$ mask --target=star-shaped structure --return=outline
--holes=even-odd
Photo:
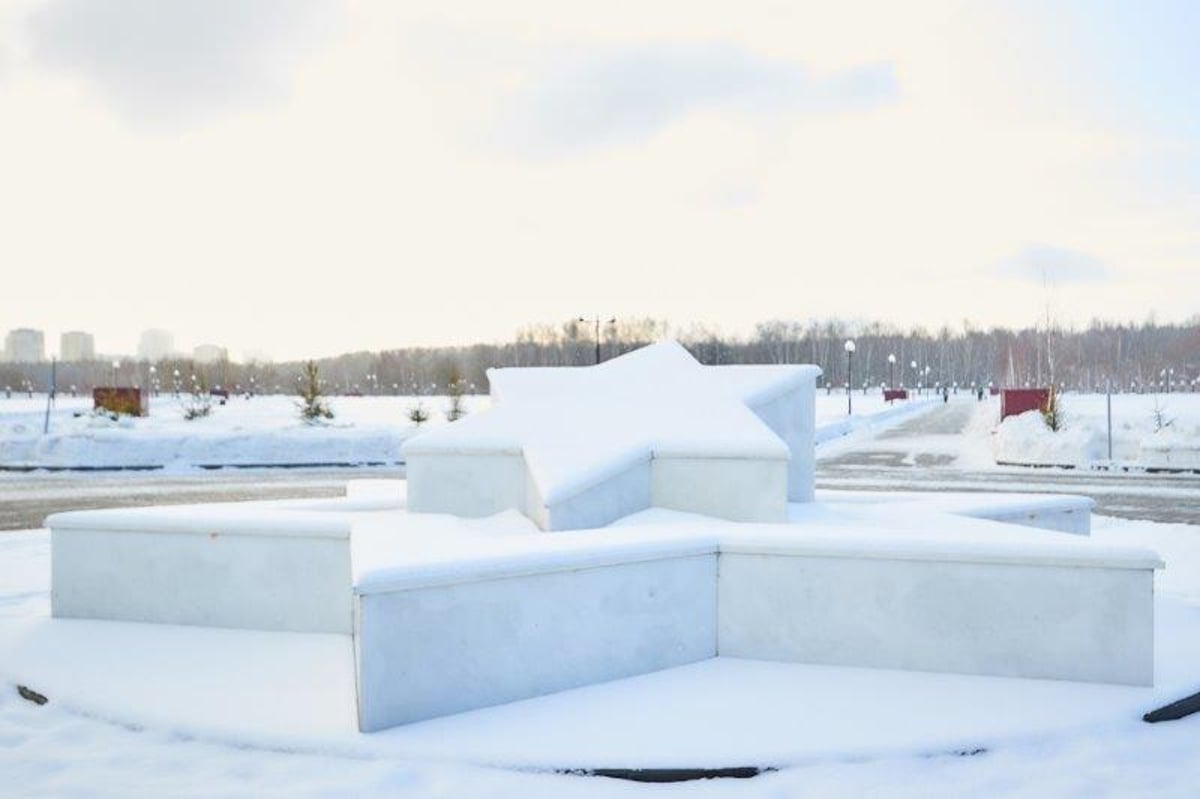
[[[489,369],[494,408],[414,437],[403,446],[408,472],[409,510],[479,517],[510,508],[521,510],[545,530],[599,527],[630,513],[654,506],[707,514],[738,521],[784,521],[787,501],[808,501],[812,495],[813,392],[818,369],[814,366],[702,366],[677,342],[664,341],[591,367]]]

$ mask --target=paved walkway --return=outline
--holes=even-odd
[[[865,490],[930,490],[1068,493],[1089,496],[1097,501],[1097,513],[1125,518],[1200,524],[1200,476],[1101,472],[1082,470],[1013,468],[963,468],[956,463],[975,413],[983,411],[971,400],[956,400],[913,418],[870,439],[838,448],[835,455],[817,460],[817,487]],[[985,407],[994,412],[994,403]]]
[[[366,467],[337,469],[253,470],[225,470],[180,474],[166,474],[154,472],[0,474],[0,531],[40,527],[46,516],[60,511],[118,507],[294,498],[318,498],[344,495],[346,480],[368,477],[404,477],[403,467]]]

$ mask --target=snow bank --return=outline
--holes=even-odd
[[[1149,470],[1187,470],[1200,471],[1200,428],[1189,433],[1181,429],[1168,428],[1145,437],[1141,441],[1138,461],[1140,466]]]
[[[822,396],[818,393],[818,423],[814,441],[819,446],[855,433],[875,431],[897,423],[904,419],[929,410],[942,404],[942,399],[915,399],[887,404],[880,397],[878,402],[864,403],[867,407],[851,415],[846,415],[844,410],[839,413],[830,406],[836,405],[838,410],[844,407],[846,400],[843,394],[835,404],[830,396],[825,396],[822,404]],[[855,405],[869,398],[856,396],[854,400]]]
[[[231,397],[225,406],[214,405],[210,417],[188,422],[182,418],[181,402],[169,396],[152,398],[149,417],[112,419],[91,415],[91,398],[59,397],[51,414],[50,436],[42,436],[46,398],[35,394],[32,400],[23,396],[0,400],[0,468],[162,468],[187,469],[201,466],[396,463],[402,443],[415,431],[408,419],[408,411],[419,403],[432,415],[422,429],[443,424],[450,400],[442,396],[331,397],[335,418],[329,425],[310,427],[298,422],[294,396]],[[817,439],[819,443],[895,421],[929,404],[917,401],[887,405],[878,392],[854,395],[854,416],[846,417],[845,394],[816,392]],[[469,416],[490,407],[491,399],[482,395],[463,398]],[[753,395],[764,373],[747,366],[744,375],[748,393]],[[725,373],[738,377],[744,373],[731,369]]]
[[[1041,414],[1037,410],[1006,418],[997,428],[993,438],[993,447],[996,460],[999,464],[1077,466],[1084,466],[1106,458],[1106,438],[1102,432],[1088,425],[1072,425],[1058,431],[1051,431],[1045,424]]]
[[[415,429],[407,419],[408,410],[419,403],[431,414],[430,425],[443,424],[448,397],[335,397],[330,400],[336,416],[329,424],[311,426],[300,423],[294,396],[231,397],[225,405],[214,404],[210,416],[190,421],[183,419],[181,400],[164,396],[151,399],[149,417],[113,419],[91,413],[90,398],[61,398],[50,415],[50,435],[42,435],[46,399],[36,397],[0,400],[0,468],[180,468],[225,466],[357,465],[398,463],[402,443]],[[466,408],[471,414],[487,406],[487,397],[466,397]]]
[[[1114,394],[1112,398],[1112,461],[1124,467],[1167,470],[1200,469],[1200,394]],[[1046,429],[1035,411],[1009,418],[996,428],[993,444],[995,460],[1000,463],[1086,467],[1108,462],[1108,440],[1107,397],[1101,394],[1062,394],[1061,398],[1064,423],[1062,431],[1053,433]]]

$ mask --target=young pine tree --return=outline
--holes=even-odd
[[[183,411],[184,419],[190,421],[209,416],[212,410],[212,396],[209,390],[207,382],[203,376],[193,375],[191,381],[191,389],[183,403]]]
[[[298,405],[301,418],[306,424],[318,424],[323,421],[334,417],[334,413],[324,398],[320,383],[319,370],[315,361],[309,360],[304,365],[300,385],[299,395],[300,401]]]
[[[1041,409],[1043,420],[1046,425],[1051,431],[1056,432],[1060,431],[1064,425],[1064,419],[1058,390],[1051,384],[1049,391],[1046,405]]]
[[[451,422],[455,421],[466,415],[463,399],[465,391],[465,383],[457,367],[453,367],[447,382],[450,404],[446,416],[447,420]]]
[[[419,402],[410,408],[408,413],[408,417],[415,427],[419,427],[429,419],[429,413],[424,407],[422,403]]]

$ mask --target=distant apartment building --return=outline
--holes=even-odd
[[[43,331],[25,328],[10,330],[5,339],[5,360],[12,362],[39,362],[45,360],[44,345],[44,336]]]
[[[94,337],[89,333],[81,331],[70,331],[61,334],[60,341],[59,356],[60,360],[71,362],[90,361],[96,359]]]
[[[138,349],[138,356],[140,360],[155,361],[170,357],[175,354],[174,340],[173,336],[169,331],[162,329],[148,329],[141,334]]]
[[[202,344],[193,348],[193,359],[196,363],[205,364],[217,363],[228,360],[228,352],[227,348],[211,344]]]

